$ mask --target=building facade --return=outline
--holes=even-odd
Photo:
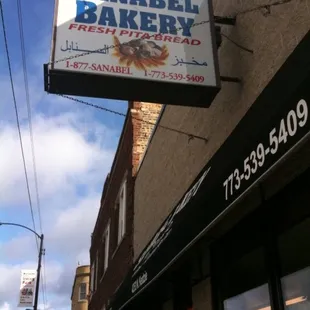
[[[88,308],[88,298],[89,290],[90,270],[90,266],[78,266],[76,270],[76,272],[72,289],[71,300],[71,309],[74,310],[87,310]]]
[[[222,88],[209,109],[187,107],[165,106],[161,114],[136,176],[134,192],[133,245],[133,265],[114,297],[111,306],[113,310],[122,310],[146,307],[169,310],[250,309],[309,309],[310,289],[309,275],[310,267],[309,246],[304,244],[310,239],[309,220],[310,213],[308,184],[310,180],[309,139],[310,123],[308,116],[310,101],[310,63],[308,55],[310,51],[310,1],[236,1],[214,0],[214,15],[219,16],[236,16],[237,22],[234,26],[220,25],[223,41],[219,50],[219,60],[222,76],[239,77],[242,83],[222,83]]]
[[[197,135],[207,139],[207,143],[203,140],[196,139],[190,140],[186,136],[157,127],[142,168],[137,175],[137,185],[139,189],[136,196],[135,239],[135,259],[138,256],[161,224],[204,166],[211,158],[229,136],[257,98],[309,30],[308,11],[307,7],[308,1],[292,1],[292,3],[271,7],[270,15],[265,15],[263,9],[259,9],[246,13],[237,15],[237,24],[233,26],[222,26],[222,32],[231,39],[245,47],[252,50],[253,54],[239,48],[223,37],[223,41],[219,53],[219,62],[221,69],[221,75],[237,77],[241,78],[243,84],[227,83],[222,83],[222,89],[209,109],[166,106],[161,118],[159,124]],[[214,14],[218,16],[230,16],[257,7],[267,1],[235,1],[215,0],[214,5]],[[143,205],[145,198],[148,202],[147,212]],[[153,189],[149,190],[149,185],[153,183]],[[167,172],[163,179],[162,175],[163,171]],[[150,166],[157,167],[151,171]],[[154,187],[154,182],[159,184]]]
[[[111,300],[133,263],[133,220],[134,212],[133,208],[135,175],[157,118],[162,105],[158,105],[136,102],[130,102],[123,128],[114,160],[110,172],[106,178],[103,189],[98,216],[92,235],[90,252],[91,270],[90,297],[89,310],[95,310],[108,308]],[[142,118],[145,122],[141,122]]]

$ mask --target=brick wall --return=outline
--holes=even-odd
[[[219,53],[221,75],[240,77],[244,81],[241,85],[230,83],[223,83],[221,92],[217,96],[209,109],[204,109],[175,106],[167,106],[160,120],[160,124],[207,138],[208,142],[196,139],[189,141],[188,137],[161,128],[157,128],[136,178],[135,189],[134,244],[134,258],[136,259],[160,225],[185,192],[193,180],[222,144],[238,123],[267,84],[310,28],[310,0],[293,0],[289,3],[272,7],[270,15],[266,17],[262,9],[238,15],[237,25],[233,27],[222,26],[222,32],[238,43],[253,50],[253,54],[244,51],[224,38]],[[222,16],[228,16],[266,4],[276,2],[271,0],[214,0],[215,15]]]
[[[133,260],[133,221],[134,207],[133,203],[134,195],[134,185],[135,175],[141,161],[147,145],[155,123],[161,110],[162,105],[138,102],[130,102],[128,111],[123,130],[111,170],[104,183],[100,209],[94,231],[92,237],[92,243],[90,251],[91,262],[95,261],[96,254],[102,247],[102,237],[109,222],[110,224],[110,250],[109,254],[110,258],[108,268],[101,282],[99,278],[96,292],[92,295],[89,310],[95,310],[102,309],[103,305],[107,306],[108,301],[112,299],[113,295],[123,280],[132,264]],[[125,236],[118,247],[113,240],[115,240],[114,232],[117,230],[115,225],[119,222],[116,217],[115,203],[125,175],[127,182],[126,200],[127,202],[126,217],[126,231]],[[150,122],[150,124],[140,121],[140,119]],[[99,264],[103,264],[102,260]]]
[[[101,207],[93,234],[90,254],[92,263],[95,259],[96,254],[102,245],[102,237],[109,221],[110,223],[110,250],[109,254],[110,258],[108,268],[101,282],[98,280],[97,290],[92,297],[89,306],[89,310],[95,310],[102,309],[103,305],[107,304],[127,273],[132,263],[133,251],[132,244],[133,203],[133,190],[132,163],[132,143],[133,131],[131,119],[127,113],[127,115],[122,134],[109,177],[104,187],[104,192],[102,196]],[[115,223],[115,203],[126,172],[127,172],[127,195],[126,199],[127,203],[126,231],[125,236],[115,253],[112,241],[114,239],[113,234]]]
[[[131,105],[132,122],[134,127],[133,138],[133,174],[135,175],[142,159],[146,148],[148,144],[149,139],[152,132],[155,124],[158,118],[162,105],[158,104],[149,103],[143,102],[133,102]],[[145,120],[145,122],[139,121],[139,119]]]

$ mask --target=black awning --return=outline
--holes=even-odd
[[[243,196],[246,192],[266,175],[274,165],[280,161],[292,149],[306,140],[310,134],[310,31],[288,59],[269,84],[260,95],[230,136],[197,177],[188,190],[157,232],[134,265],[131,271],[115,295],[111,305],[114,310],[120,310],[132,300],[156,279],[185,251],[208,230],[217,219]]]

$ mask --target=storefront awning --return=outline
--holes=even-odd
[[[193,244],[202,236],[235,204],[254,186],[266,176],[268,172],[297,146],[306,140],[310,135],[310,32],[309,32],[267,86],[229,137],[201,172],[165,221],[137,260],[128,276],[116,293],[111,304],[112,310],[120,310],[130,303],[134,298],[150,285]]]

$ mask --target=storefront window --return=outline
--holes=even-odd
[[[268,284],[264,284],[264,285],[258,287],[231,298],[224,301],[224,309],[227,310],[248,310],[252,309],[263,310],[270,310],[270,306],[267,306],[270,304],[269,299]]]
[[[282,278],[283,293],[285,301],[285,309],[294,310],[310,310],[310,267],[304,269],[289,275]]]
[[[294,310],[310,310],[310,219],[306,220],[280,236],[279,241],[279,249],[282,272],[281,284],[282,282],[283,297],[285,305],[285,309]]]
[[[263,248],[258,248],[245,255],[226,267],[226,271],[221,274],[222,292],[225,310],[266,310],[270,309],[270,304],[269,291],[267,281],[267,274],[265,268],[265,262]]]

